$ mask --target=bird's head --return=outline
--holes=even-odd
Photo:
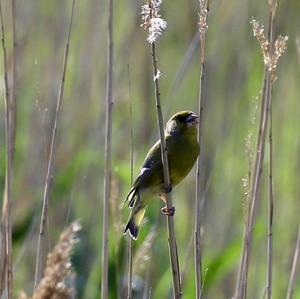
[[[174,135],[190,133],[188,134],[195,134],[196,136],[197,131],[197,127],[199,122],[199,118],[197,114],[191,111],[180,111],[173,115],[167,123],[166,128],[166,134]]]

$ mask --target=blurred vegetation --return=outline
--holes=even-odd
[[[263,64],[259,46],[253,35],[249,22],[252,16],[266,24],[267,1],[211,0],[207,36],[207,89],[203,125],[202,171],[205,199],[203,214],[203,259],[205,274],[204,298],[231,298],[234,290],[242,242],[246,199],[241,180],[247,176],[248,168],[245,140],[250,131],[256,137],[256,125],[251,125],[256,105],[260,104],[260,95],[263,73]],[[101,257],[102,195],[103,181],[106,69],[106,33],[107,1],[77,1],[67,73],[65,93],[59,127],[52,189],[50,199],[50,247],[64,227],[75,219],[80,218],[83,228],[72,260],[77,274],[76,284],[77,298],[99,298]],[[33,286],[36,249],[48,152],[59,84],[71,1],[25,1],[17,1],[17,133],[13,191],[13,235],[15,294],[22,289],[30,294]],[[126,285],[126,238],[122,236],[122,229],[128,215],[128,210],[118,208],[130,187],[129,96],[133,101],[134,169],[135,174],[149,147],[157,137],[150,48],[140,24],[140,7],[142,0],[115,1],[114,36],[115,40],[113,133],[113,180],[110,243],[109,280],[110,298],[123,298]],[[296,37],[300,35],[300,2],[296,0],[279,1],[276,22],[276,33],[289,35],[287,52],[280,61],[277,81],[274,86],[273,95],[274,192],[275,196],[274,224],[273,299],[285,298],[299,220],[300,175],[299,102],[300,87],[299,83],[300,67],[296,49]],[[199,74],[199,44],[194,36],[197,31],[198,1],[165,0],[161,11],[169,27],[158,43],[159,68],[164,73],[160,80],[165,120],[178,110],[196,110]],[[150,251],[139,263],[144,264],[134,275],[134,298],[142,298],[143,288],[148,282],[151,289],[151,298],[168,298],[171,286],[165,218],[158,213],[162,203],[154,199],[147,211],[147,220],[134,247],[136,253],[155,224],[159,226]],[[194,298],[194,279],[193,250],[187,252],[194,230],[194,171],[173,191],[176,210],[175,223],[181,268],[187,268],[183,290],[185,298]],[[249,277],[249,298],[260,298],[266,284],[267,188],[266,179],[262,186],[255,230]],[[0,101],[0,194],[3,194],[5,170],[5,124],[4,101]],[[4,6],[9,60],[11,47],[11,6],[7,0]],[[188,60],[184,56],[192,42],[196,48]],[[295,298],[300,298],[300,278],[296,279]],[[184,75],[177,77],[183,64]],[[129,92],[129,80],[131,85],[131,96]]]

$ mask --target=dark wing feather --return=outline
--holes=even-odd
[[[134,182],[133,187],[135,188],[139,188],[140,186],[147,187],[147,183],[153,180],[156,175],[161,175],[162,165],[161,158],[160,141],[157,141],[152,147],[149,151],[140,169],[140,171],[137,177]],[[157,168],[161,168],[161,170],[160,170]],[[156,169],[158,169],[159,170],[157,172]]]
[[[124,202],[129,201],[129,207],[132,208],[136,203],[136,202],[140,200],[140,189],[143,188],[154,187],[159,186],[163,184],[163,173],[162,169],[160,139],[152,147],[149,151],[140,169],[140,171],[133,184],[133,186],[129,192]]]
[[[129,206],[131,206],[131,203],[133,199],[135,196],[135,194],[137,190],[133,187],[134,188],[131,188],[125,199],[122,204],[122,207],[129,199]]]

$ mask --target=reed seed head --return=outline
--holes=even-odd
[[[149,0],[149,4],[142,5],[142,13],[141,11],[142,18],[142,22],[141,27],[148,31],[147,41],[151,44],[155,42],[160,35],[162,35],[163,31],[166,30],[167,26],[167,22],[163,19],[162,19],[160,13],[159,15],[160,6],[162,2],[161,0]]]
[[[206,1],[204,0],[199,0],[200,8],[199,17],[198,28],[199,26],[200,37],[202,38],[205,34],[208,28],[207,21],[208,11],[206,7]]]
[[[20,292],[19,299],[45,299],[49,298],[56,299],[67,299],[71,297],[73,289],[69,287],[65,284],[66,279],[71,276],[72,270],[70,260],[70,255],[73,248],[75,244],[78,240],[76,237],[77,232],[82,228],[77,220],[71,224],[67,229],[63,231],[58,242],[52,251],[48,255],[45,269],[43,278],[39,283],[32,297],[28,297],[24,292]]]
[[[274,44],[274,48],[273,51],[270,47],[270,44],[266,37],[264,30],[264,26],[259,23],[258,21],[253,18],[252,18],[251,22],[254,36],[256,37],[259,42],[262,51],[264,63],[268,70],[271,75],[272,82],[276,80],[276,71],[279,59],[284,52],[286,51],[288,38],[287,36],[278,36]]]

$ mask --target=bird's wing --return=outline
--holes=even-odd
[[[153,178],[154,179],[154,181],[156,176],[160,177],[161,173],[160,167],[162,169],[161,155],[160,144],[161,144],[159,139],[152,147],[149,151],[140,169],[140,171],[137,177],[134,182],[133,187],[135,188],[139,188],[140,186],[147,187],[145,184],[147,185],[148,181],[150,184]]]

